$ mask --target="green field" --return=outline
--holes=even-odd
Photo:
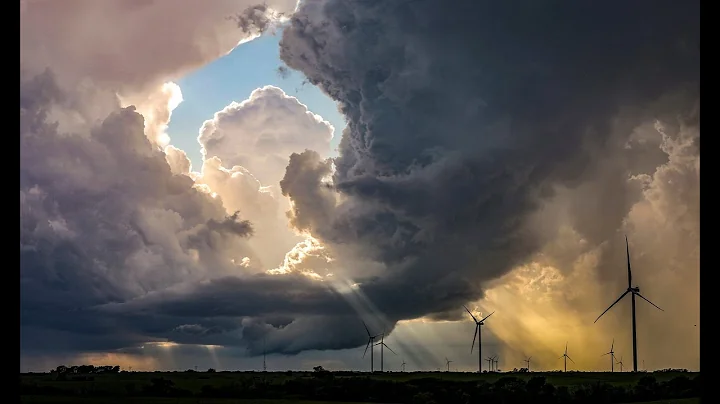
[[[66,397],[44,396],[21,396],[21,403],[35,404],[94,404],[98,403],[109,404],[122,404],[126,403],[131,404],[370,404],[368,403],[336,402],[322,401],[290,400],[234,399],[189,398],[156,398],[150,397],[148,398],[142,397],[110,398],[100,397]],[[676,404],[695,404],[691,402],[679,402]]]
[[[123,372],[118,374],[104,375],[95,375],[93,381],[56,381],[52,374],[25,374],[20,376],[23,383],[64,388],[71,386],[76,390],[93,389],[126,393],[129,385],[137,387],[148,383],[150,379],[162,377],[173,381],[175,386],[197,394],[205,385],[220,386],[248,379],[267,382],[273,384],[299,378],[313,378],[313,372],[294,372],[290,374],[283,372],[220,372],[211,374],[198,372]],[[678,376],[695,377],[697,373],[664,372],[648,373],[614,372],[566,372],[491,373],[435,372],[391,372],[368,374],[370,373],[333,372],[334,378],[363,377],[370,377],[374,379],[402,382],[416,379],[431,378],[455,381],[474,381],[481,380],[489,383],[493,383],[503,377],[513,376],[526,381],[533,377],[540,376],[546,377],[547,382],[556,386],[573,386],[600,382],[615,385],[633,386],[644,376],[649,374],[656,378],[658,382],[666,381]]]
[[[205,404],[315,404],[319,403],[330,404],[342,398],[377,402],[380,397],[368,390],[377,381],[391,390],[396,389],[411,396],[382,396],[409,399],[414,394],[434,394],[446,387],[461,395],[479,386],[473,382],[484,382],[495,385],[502,378],[515,378],[525,382],[539,376],[555,388],[567,387],[572,394],[579,394],[603,386],[614,386],[621,391],[632,391],[643,377],[650,376],[661,386],[677,386],[663,395],[645,396],[649,399],[663,397],[692,397],[699,392],[697,383],[692,382],[700,374],[691,372],[658,372],[654,373],[608,372],[566,372],[485,373],[433,372],[388,372],[382,373],[342,372],[323,373],[305,372],[123,372],[115,374],[67,375],[64,380],[58,380],[55,374],[21,374],[22,403],[68,403],[90,404],[94,403]],[[646,404],[698,404],[699,398],[677,400],[653,401]],[[163,380],[171,382],[172,390],[152,390],[151,386],[163,386]],[[258,387],[272,395],[259,395],[252,393]],[[505,379],[500,386],[515,383],[510,379]],[[250,397],[276,397],[276,399],[250,399]],[[329,401],[308,401],[322,397]],[[324,390],[334,392],[322,396]],[[183,394],[171,394],[178,390]],[[239,397],[235,398],[217,398],[213,397]],[[467,384],[453,382],[472,382]]]
[[[686,399],[665,400],[637,403],[632,403],[635,404],[699,404],[700,402],[700,398],[690,398]]]

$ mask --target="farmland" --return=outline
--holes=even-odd
[[[698,373],[680,372],[631,373],[589,372],[462,373],[454,372],[389,372],[381,373],[341,372],[123,372],[111,374],[67,375],[60,377],[55,373],[20,375],[22,402],[33,403],[166,403],[245,404],[256,403],[269,404],[358,403],[459,403],[503,397],[505,402],[524,402],[529,399],[535,402],[591,402],[624,403],[654,400],[658,403],[694,404],[693,399],[699,396],[700,377]]]

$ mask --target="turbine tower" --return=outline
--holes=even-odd
[[[530,370],[530,364],[531,356],[527,358],[523,361],[527,364],[527,369],[529,373]]]
[[[498,357],[497,354],[493,357],[494,366],[494,370],[496,371],[499,371],[498,367],[499,363],[499,355]]]
[[[445,359],[446,359],[447,372],[451,371],[450,370],[450,363],[454,362],[450,360],[448,360],[447,356]]]
[[[382,334],[372,335],[369,331],[369,330],[367,326],[363,320],[363,324],[369,337],[363,357],[364,358],[366,354],[369,347],[370,347],[371,353],[370,358],[371,356],[371,374],[374,370],[374,354],[373,356],[374,348],[374,342],[377,337],[381,335]]]
[[[568,345],[566,341],[566,346],[565,353],[561,356],[558,358],[564,358],[564,370],[566,373],[567,369],[567,359],[569,359],[572,361],[570,362],[576,363],[567,355]]]
[[[401,368],[404,373],[406,369],[406,364],[403,358],[403,361],[401,365]]]
[[[633,361],[633,371],[637,373],[637,349],[636,326],[635,296],[637,296],[648,302],[653,306],[662,311],[665,311],[640,294],[640,288],[637,286],[633,288],[632,285],[632,277],[628,241],[626,235],[627,273],[628,271],[628,287],[626,291],[595,320],[595,323],[609,310],[629,293],[631,294],[632,322]]]
[[[623,370],[623,366],[622,357],[621,355],[620,361],[619,361],[616,363],[620,365],[620,372],[624,371]]]
[[[380,334],[381,338],[381,342],[380,342],[374,345],[380,346],[381,350],[381,372],[385,371],[384,370],[384,348],[388,348],[393,354],[397,355],[395,352],[384,343],[384,335],[385,331],[384,330],[382,334]]]
[[[266,372],[266,350],[265,341],[265,337],[263,337],[263,372]]]
[[[487,316],[479,320],[473,315],[467,307],[463,305],[466,310],[471,316],[476,324],[473,342],[471,346],[471,354],[474,347],[476,337],[478,341],[478,373],[482,373],[481,365],[482,361],[481,350],[481,326],[483,326],[486,319],[491,316],[494,312],[491,313]]]
[[[614,362],[615,360],[613,348],[614,348],[614,339],[613,339],[610,351],[600,356],[610,355],[611,359],[611,372],[614,372]]]
[[[492,364],[493,358],[489,357],[485,359],[488,363],[488,371],[491,372],[492,370]]]

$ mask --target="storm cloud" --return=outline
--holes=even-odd
[[[304,2],[283,34],[281,58],[340,103],[348,122],[340,146],[340,157],[325,162],[312,152],[293,155],[281,189],[294,203],[292,222],[329,245],[354,245],[385,267],[383,273],[368,280],[357,274],[363,291],[388,317],[398,320],[458,310],[461,303],[482,298],[485,287],[514,268],[542,255],[570,271],[567,253],[578,254],[614,240],[597,267],[606,280],[623,278],[610,251],[618,251],[630,212],[650,192],[629,178],[647,178],[669,160],[664,142],[679,142],[680,136],[700,136],[698,132],[649,135],[661,141],[639,140],[639,132],[656,122],[696,122],[695,108],[699,105],[699,3],[662,1],[584,3],[570,2],[413,1],[381,2],[325,0]],[[697,209],[696,172],[690,172],[672,187],[692,187],[693,192],[678,193],[672,205],[685,211]],[[557,240],[568,225],[584,249],[569,249]],[[698,228],[699,216],[693,215],[682,229],[664,229],[678,234]],[[553,209],[557,209],[556,221],[542,220],[537,213]],[[689,260],[683,270],[697,272],[696,262]],[[330,173],[329,163],[335,167],[331,182],[321,180]]]

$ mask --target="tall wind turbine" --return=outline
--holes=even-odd
[[[494,366],[494,370],[496,371],[500,370],[498,369],[499,361],[499,356],[496,354],[493,358]]]
[[[265,337],[263,337],[263,372],[265,372],[267,371],[266,362],[266,352],[265,341]]]
[[[454,362],[450,360],[448,360],[447,356],[445,359],[446,359],[447,372],[451,371],[450,370],[450,363]]]
[[[630,262],[629,247],[627,236],[626,237],[627,270],[628,272],[628,287],[626,291],[609,307],[595,320],[595,323],[609,310],[629,293],[631,294],[632,322],[633,357],[633,368],[634,372],[637,372],[637,348],[636,325],[635,295],[646,301],[658,309],[664,311],[663,309],[656,305],[640,294],[640,289],[637,285],[634,289],[631,285],[632,281],[631,266]]]
[[[570,362],[576,363],[567,355],[568,345],[566,341],[566,346],[565,353],[561,356],[558,358],[564,358],[564,370],[566,373],[567,369],[567,359],[569,359],[572,361]]]
[[[614,339],[613,339],[610,351],[600,356],[610,355],[611,359],[611,372],[614,372],[614,363],[615,359],[614,354],[613,348],[614,350]]]
[[[377,337],[381,335],[382,334],[372,335],[369,331],[369,330],[367,326],[363,320],[363,324],[369,337],[363,357],[364,358],[366,354],[369,347],[370,347],[371,351],[371,374],[374,370],[374,354],[373,356],[374,348],[374,342]]]
[[[381,350],[381,372],[385,371],[384,370],[384,348],[388,348],[393,354],[397,355],[395,352],[384,343],[384,332],[385,334],[384,330],[382,334],[380,334],[381,338],[381,342],[380,342],[374,345],[379,345]]]
[[[530,364],[531,356],[527,358],[528,359],[523,360],[527,365],[527,370],[530,371]]]
[[[487,316],[479,320],[473,315],[467,307],[463,305],[466,310],[471,316],[476,324],[473,342],[471,346],[471,354],[474,347],[476,337],[478,341],[478,373],[482,373],[481,365],[482,361],[481,350],[481,326],[483,326],[486,319],[491,316],[494,312],[491,313]]]
[[[618,362],[616,363],[620,365],[620,372],[624,371],[623,370],[623,366],[622,357],[621,355],[620,361],[616,361]]]
[[[401,368],[404,373],[406,369],[406,363],[403,358],[403,361],[401,365]]]
[[[492,357],[489,357],[485,359],[488,363],[488,372],[490,372],[492,371],[492,367],[493,359]]]

